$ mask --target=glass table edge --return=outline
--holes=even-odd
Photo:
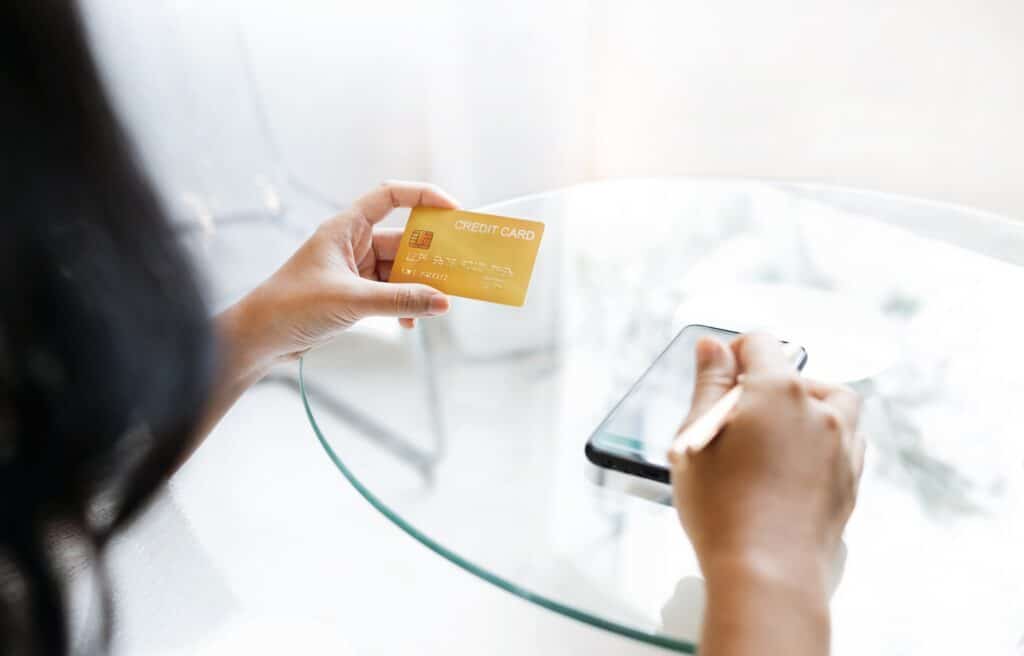
[[[697,645],[683,640],[674,639],[663,635],[650,633],[605,619],[584,611],[568,606],[542,595],[536,594],[506,579],[491,573],[483,567],[458,555],[437,542],[403,519],[367,489],[348,468],[326,440],[316,420],[305,391],[304,378],[304,358],[299,359],[299,384],[302,401],[307,417],[320,444],[332,462],[358,493],[374,508],[400,529],[427,548],[464,570],[493,585],[522,599],[567,617],[604,630],[649,644],[688,654],[697,654]]]

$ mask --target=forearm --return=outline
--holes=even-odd
[[[247,297],[214,317],[215,332],[219,343],[219,362],[206,407],[200,422],[182,459],[182,463],[187,460],[245,391],[262,378],[279,359],[268,343],[263,323]]]
[[[830,627],[827,590],[823,582],[823,568],[813,563],[785,566],[750,558],[720,559],[704,569],[707,581],[707,606],[700,648],[701,656],[748,656],[764,654],[785,654],[789,656],[822,656],[829,653]]]

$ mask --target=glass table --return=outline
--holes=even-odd
[[[861,428],[870,442],[859,502],[845,535],[847,552],[832,599],[834,654],[1024,654],[1024,420],[1017,405],[1024,381],[1024,224],[958,207],[876,193],[812,185],[701,179],[663,179],[592,183],[488,206],[482,211],[543,221],[547,226],[526,307],[510,309],[456,298],[451,313],[395,340],[355,334],[304,358],[301,377],[307,414],[327,456],[366,500],[415,540],[467,571],[539,606],[637,640],[683,652],[695,652],[705,593],[694,555],[670,506],[625,492],[587,466],[582,449],[593,428],[680,327],[694,322],[739,330],[762,329],[805,345],[811,357],[804,375],[852,384],[866,397]]]

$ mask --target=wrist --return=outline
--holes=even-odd
[[[264,314],[250,296],[245,297],[218,315],[216,319],[217,330],[221,343],[223,365],[232,378],[254,383],[264,376],[276,362],[283,359],[274,347]]]
[[[701,640],[701,653],[716,654],[756,653],[787,654],[827,654],[831,631],[827,591],[821,566],[794,558],[781,559],[776,556],[746,552],[738,555],[718,555],[701,563],[705,574],[707,594],[705,617]]]
[[[793,549],[783,553],[765,550],[746,549],[741,551],[723,552],[702,560],[701,565],[709,591],[714,588],[739,588],[748,587],[766,591],[774,591],[780,595],[784,595],[810,611],[821,609],[827,613],[830,573],[827,560],[814,550]]]

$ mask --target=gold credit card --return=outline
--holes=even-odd
[[[520,307],[524,304],[536,257],[545,226],[539,222],[456,210],[422,207],[412,209],[393,266],[389,282],[414,282],[426,284],[448,294]]]

